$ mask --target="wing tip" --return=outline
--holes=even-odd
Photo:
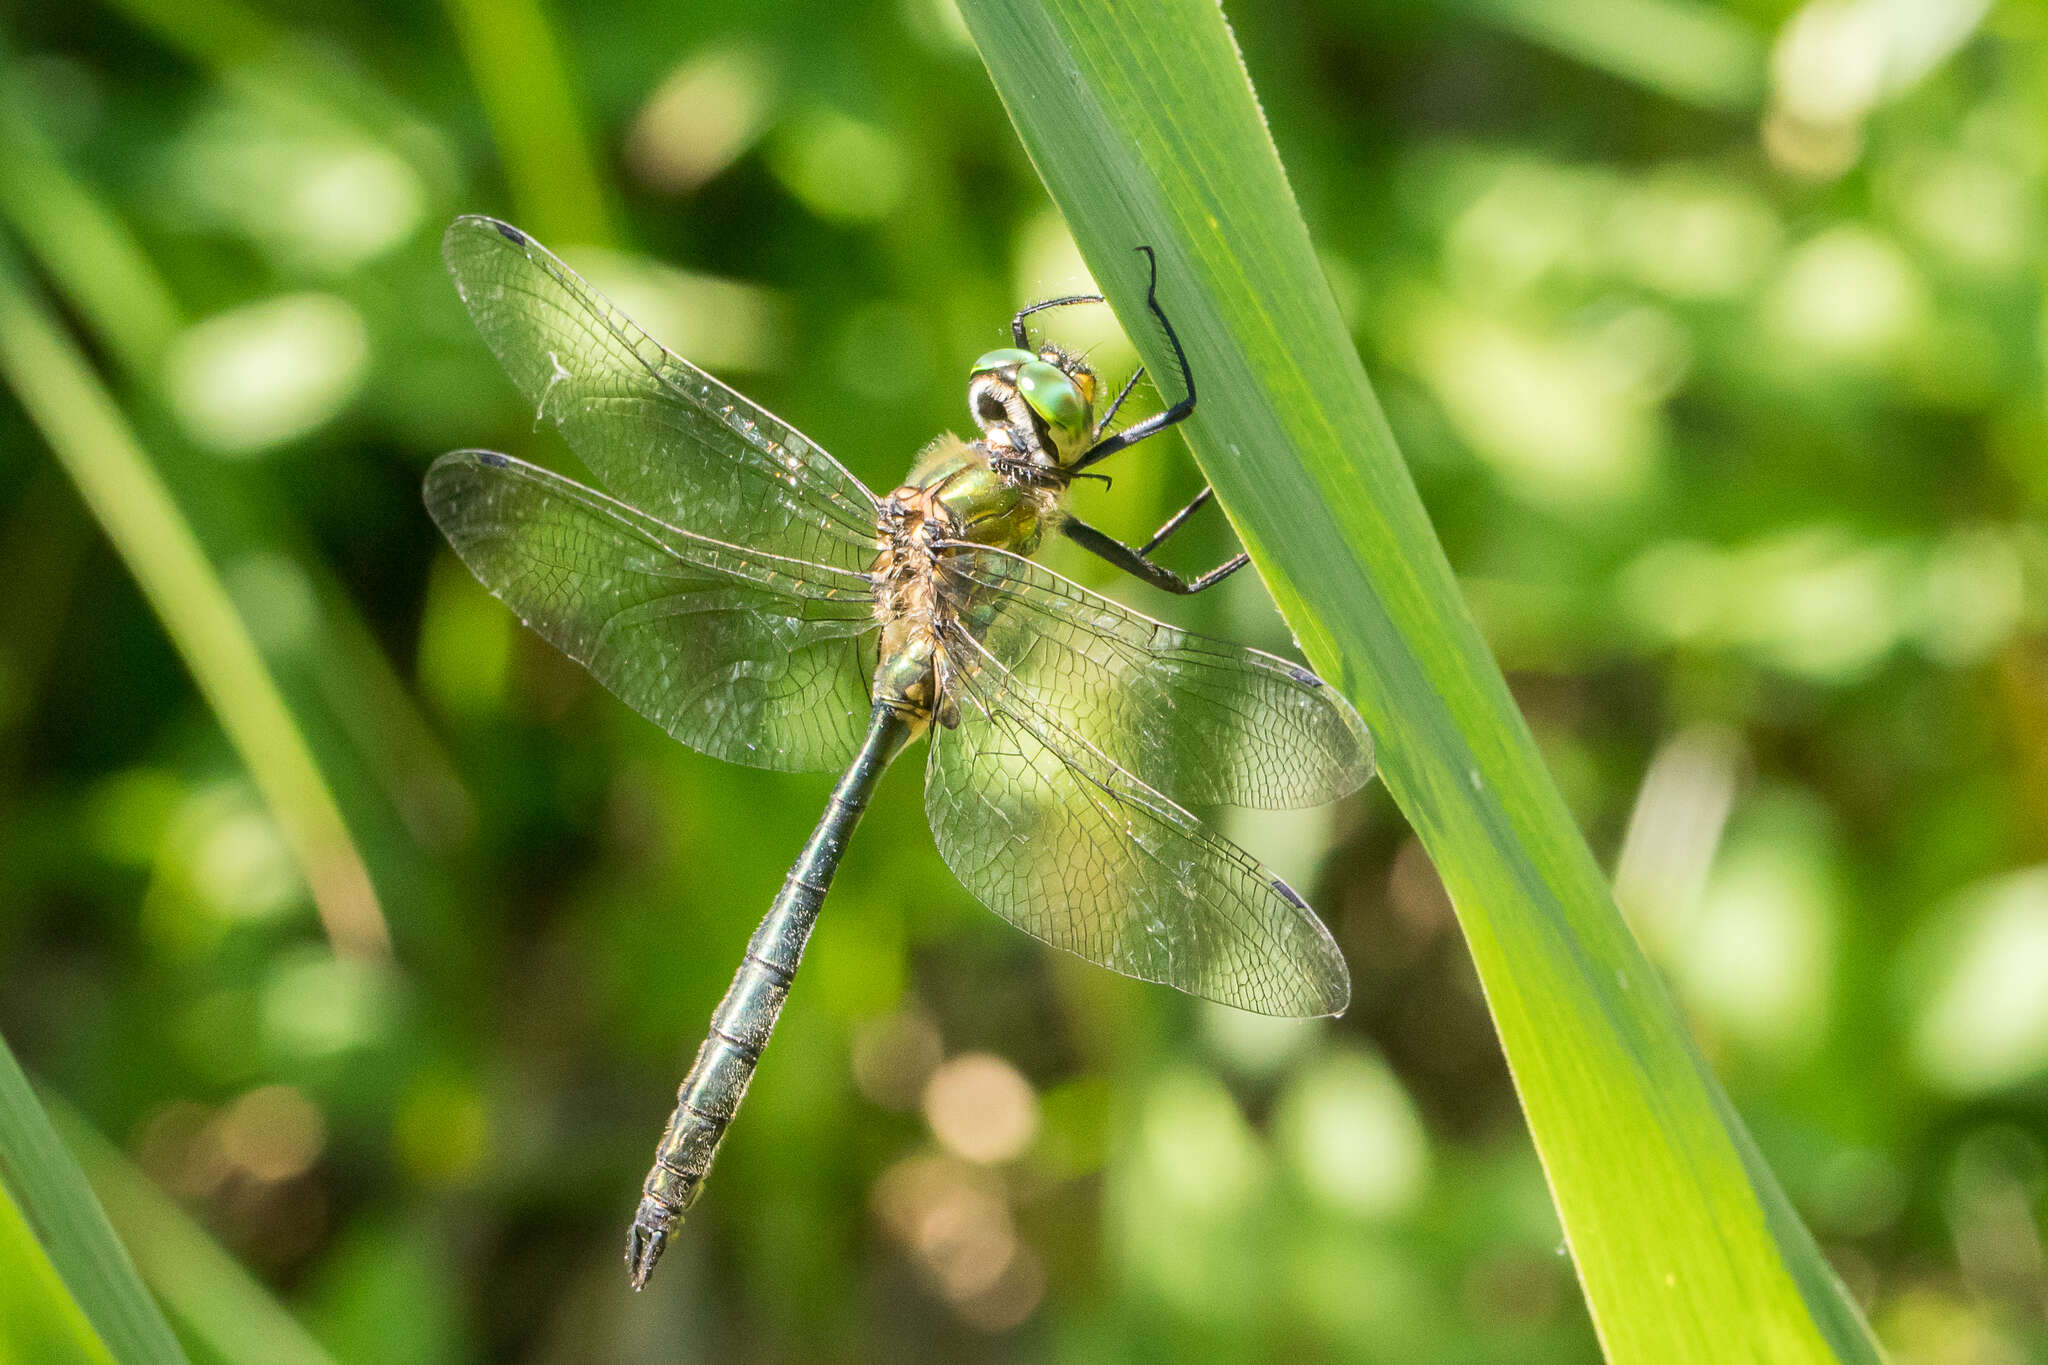
[[[1329,975],[1322,980],[1311,984],[1313,999],[1302,1013],[1306,1018],[1333,1018],[1341,1016],[1347,1012],[1351,1002],[1352,986],[1348,967],[1334,941],[1325,929],[1325,943],[1329,956]]]
[[[1315,679],[1318,695],[1327,700],[1339,723],[1352,740],[1353,752],[1341,761],[1343,787],[1336,795],[1347,795],[1367,785],[1377,773],[1375,736],[1359,711],[1345,695],[1321,679]]]
[[[475,310],[470,291],[475,282],[465,261],[471,255],[479,250],[512,250],[529,260],[550,255],[539,242],[517,227],[488,215],[466,214],[455,218],[444,232],[441,247],[442,262],[453,276],[458,294],[466,305]]]
[[[1348,1010],[1351,996],[1351,983],[1348,968],[1333,936],[1305,900],[1281,878],[1269,875],[1267,879],[1270,887],[1282,900],[1305,916],[1316,931],[1327,956],[1328,971],[1320,980],[1305,974],[1306,999],[1299,1008],[1299,1018],[1339,1017]]]
[[[1351,715],[1355,723],[1353,728],[1357,744],[1356,768],[1358,780],[1355,789],[1364,787],[1377,775],[1376,744],[1375,735],[1353,708]]]
[[[474,486],[473,477],[478,467],[507,471],[522,463],[492,450],[462,449],[443,454],[431,464],[422,481],[422,497],[431,518],[447,533],[446,516],[465,494],[465,490]]]
[[[503,468],[522,463],[509,456],[495,451],[481,448],[462,448],[445,453],[434,460],[429,468],[428,475],[431,479],[435,472],[460,466],[481,465],[497,468]]]
[[[451,237],[463,232],[479,230],[490,230],[516,246],[524,247],[535,244],[532,238],[520,229],[502,220],[484,214],[466,214],[455,217],[445,235]]]
[[[1377,773],[1375,743],[1372,731],[1350,700],[1309,668],[1285,659],[1278,659],[1284,674],[1309,693],[1324,701],[1336,712],[1338,721],[1353,741],[1354,753],[1338,764],[1343,775],[1332,793],[1333,798],[1346,795],[1368,784]]]

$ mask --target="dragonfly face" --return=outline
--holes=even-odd
[[[478,329],[538,414],[556,426],[607,492],[494,452],[460,451],[437,460],[425,482],[426,506],[461,558],[525,622],[671,736],[718,758],[770,769],[844,774],[754,938],[683,1085],[634,1219],[627,1259],[637,1288],[700,1187],[761,1056],[846,843],[883,770],[918,734],[928,735],[926,808],[938,850],[969,893],[1028,934],[1110,969],[1254,1012],[1298,1016],[1340,1013],[1349,1001],[1348,970],[1330,935],[1294,890],[1189,812],[1204,805],[1300,808],[1344,796],[1371,776],[1371,738],[1353,708],[1300,665],[1154,621],[1044,569],[1029,558],[1052,529],[1163,589],[1193,592],[1242,565],[1243,557],[1190,581],[1152,563],[1149,552],[1207,499],[1204,493],[1141,549],[1121,545],[1066,513],[1064,491],[1089,465],[1186,416],[1195,400],[1183,357],[1184,398],[1164,413],[1102,438],[1129,383],[1098,421],[1095,374],[1056,346],[1028,344],[1026,314],[1094,296],[1034,304],[1011,322],[1017,346],[983,355],[969,377],[977,438],[934,440],[900,488],[880,499],[808,438],[652,340],[523,232],[486,218],[458,219],[443,251]],[[1179,345],[1156,299],[1147,304],[1179,357]]]
[[[1035,353],[1015,346],[987,352],[976,362],[970,374],[969,406],[983,439],[1000,460],[1011,460],[1054,475],[1069,468],[1088,447],[1093,431],[1093,407],[1098,387],[1097,376],[1081,359],[1049,343]]]

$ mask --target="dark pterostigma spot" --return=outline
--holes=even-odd
[[[511,461],[508,456],[495,452],[481,451],[476,454],[480,463],[493,467],[508,467]]]
[[[1319,688],[1325,685],[1322,679],[1307,669],[1288,661],[1282,660],[1283,666],[1294,680],[1305,686]]]
[[[529,240],[525,234],[518,229],[502,221],[492,220],[493,225],[499,233],[509,241],[520,246],[526,246]]]
[[[1275,877],[1269,879],[1269,883],[1276,892],[1291,905],[1302,910],[1307,910],[1311,907],[1288,885],[1281,879]]]

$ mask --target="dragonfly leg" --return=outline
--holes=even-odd
[[[1132,374],[1094,427],[1091,433],[1091,443],[1099,443],[1125,401],[1146,373],[1141,364]]]
[[[1137,552],[1140,556],[1148,556],[1181,527],[1190,517],[1213,499],[1213,486],[1206,486],[1189,503],[1169,518]]]
[[[1192,595],[1215,585],[1248,564],[1248,556],[1241,552],[1226,562],[1192,579],[1188,579],[1146,557],[1149,550],[1154,547],[1207,498],[1205,494],[1167,523],[1143,551],[1126,545],[1087,523],[1071,518],[1062,524],[1062,532],[1078,544],[1120,569],[1162,590],[1180,595]]]
[[[1157,300],[1157,259],[1152,247],[1142,244],[1134,249],[1146,255],[1150,268],[1146,306],[1161,325],[1173,349],[1186,393],[1183,399],[1166,410],[1106,439],[1102,437],[1115,415],[1145,373],[1142,365],[1128,380],[1090,434],[1094,444],[1071,466],[1076,472],[1184,420],[1194,409],[1196,397],[1190,370],[1178,336]],[[1018,311],[1012,319],[1013,340],[1020,349],[1030,349],[1025,319],[1035,313],[1056,307],[1105,302],[1101,295],[1073,295],[1037,302]]]
[[[1159,323],[1173,350],[1185,390],[1185,397],[1167,409],[1095,444],[1075,461],[1071,467],[1076,472],[1185,420],[1194,410],[1196,399],[1195,387],[1185,354],[1176,332],[1157,300],[1157,259],[1151,247],[1142,245],[1135,248],[1146,255],[1150,268],[1146,306]]]
[[[1030,315],[1053,308],[1073,305],[1103,303],[1103,297],[1099,294],[1067,296],[1039,301],[1021,309],[1014,315],[1012,325],[1013,338],[1018,349],[1031,350],[1025,319]]]

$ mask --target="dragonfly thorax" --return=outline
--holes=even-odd
[[[940,496],[940,486],[907,484],[880,501],[877,517],[879,551],[871,572],[877,617],[882,627],[873,699],[918,724],[929,723],[938,700],[937,666],[944,605],[938,586],[939,544],[956,538],[960,527]]]
[[[870,570],[876,617],[883,627],[873,696],[915,721],[937,720],[950,728],[958,719],[944,694],[945,640],[958,614],[973,605],[946,565],[949,555],[966,545],[988,546],[1028,556],[1036,551],[1047,528],[1060,518],[1065,482],[1040,483],[1009,478],[997,465],[1001,454],[986,440],[969,443],[947,434],[932,442],[916,461],[909,481],[878,502],[876,517],[877,554]]]

